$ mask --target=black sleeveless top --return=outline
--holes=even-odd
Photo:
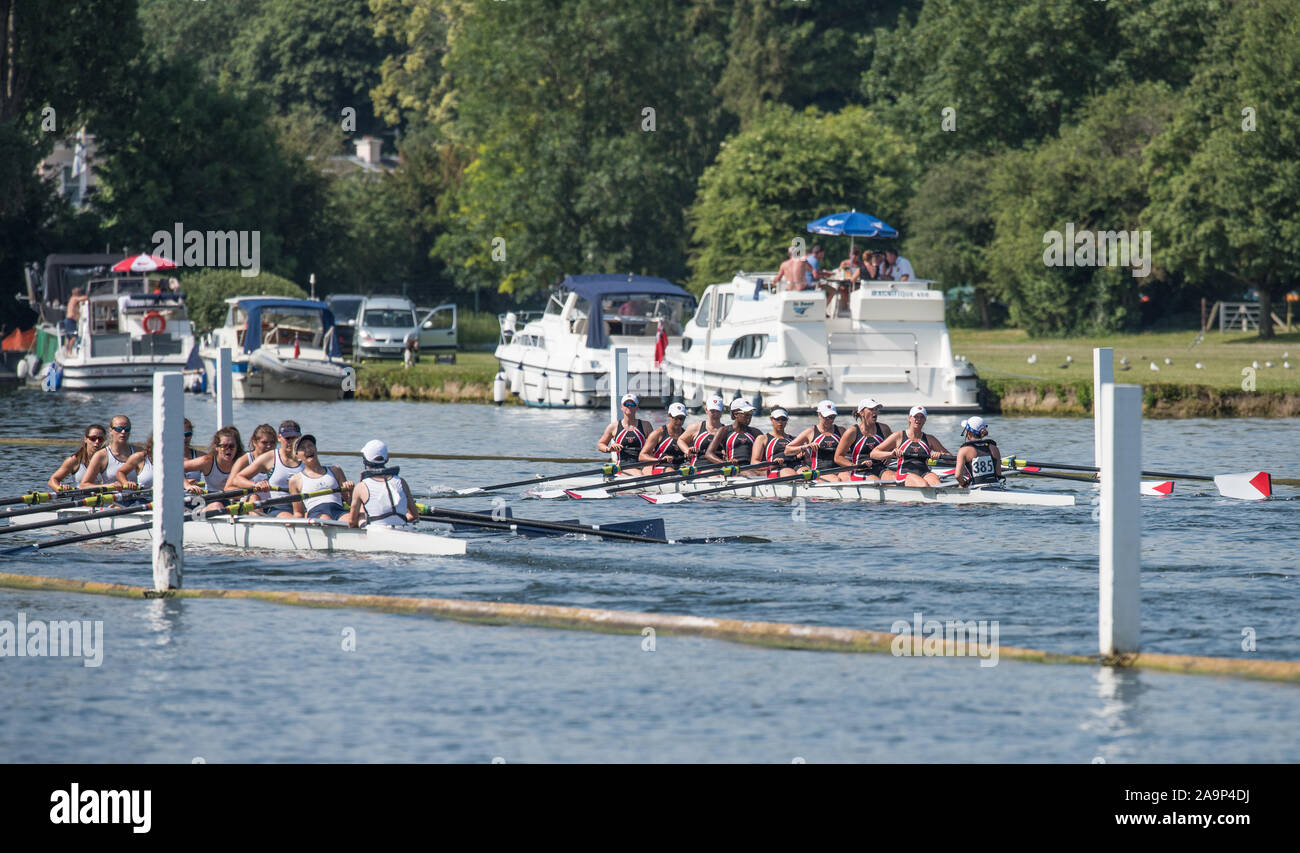
[[[982,438],[964,442],[962,447],[973,447],[976,451],[976,457],[966,465],[966,469],[963,473],[970,478],[967,485],[985,485],[997,482],[996,467],[993,454],[989,446],[996,444],[992,439]]]
[[[623,446],[619,453],[619,463],[624,464],[634,464],[638,462],[640,454],[645,445],[646,437],[649,431],[644,429],[646,425],[644,421],[638,420],[634,427],[623,426],[621,421],[616,426],[616,433],[612,441]]]
[[[764,449],[764,459],[771,464],[770,471],[779,471],[784,463],[780,459],[783,455],[786,448],[792,440],[790,436],[778,437],[769,433],[768,436],[768,441]]]
[[[928,463],[931,453],[929,445],[931,439],[927,434],[923,434],[919,439],[905,438],[902,458],[898,460],[897,474],[900,478],[909,473],[923,476],[931,471]]]
[[[835,451],[844,432],[844,428],[836,426],[831,433],[817,433],[810,444],[816,449],[816,463],[813,467],[820,469],[834,466]]]
[[[876,431],[874,435],[861,434],[852,449],[850,456],[858,471],[864,475],[873,475],[878,477],[884,474],[887,469],[886,463],[882,460],[875,460],[870,457],[871,451],[883,441],[885,437],[878,422],[875,427]]]

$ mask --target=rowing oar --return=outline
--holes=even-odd
[[[95,494],[84,498],[61,501],[56,501],[42,505],[15,508],[0,514],[0,519],[76,507],[99,507],[108,506],[122,499],[122,492],[130,491],[133,496],[144,496],[151,493],[152,489],[130,490],[115,486],[114,491]]]
[[[110,509],[82,515],[65,516],[44,521],[0,527],[0,534],[14,533],[29,530],[70,524],[150,511],[154,508],[154,503],[150,503]],[[206,502],[235,497],[246,493],[252,489],[236,489],[199,496]]]
[[[184,520],[205,520],[226,514],[241,514],[255,508],[270,506],[298,500],[304,498],[322,496],[340,491],[340,487],[336,487],[264,500],[260,502],[244,502],[231,504],[218,510],[206,512],[201,508],[185,513]],[[56,546],[105,538],[127,533],[138,532],[150,529],[154,523],[151,521],[108,530],[85,533],[36,543],[32,543],[0,551],[0,556],[9,556],[26,552],[30,550],[42,550]],[[94,518],[103,517],[103,514],[96,514]],[[79,520],[90,520],[90,516]]]
[[[499,520],[488,518],[479,513],[446,509],[416,503],[420,520],[459,524],[526,534],[531,530],[538,530],[589,535],[606,539],[654,544],[698,544],[728,541],[735,542],[763,543],[770,541],[759,537],[696,537],[676,540],[660,537],[645,536],[618,530],[596,526],[513,517]]]
[[[680,493],[661,495],[639,495],[654,504],[664,504],[677,503],[692,498],[748,487],[776,484],[800,480],[813,481],[825,474],[849,469],[855,466],[833,466],[825,469],[817,469],[777,478],[743,478],[735,482],[712,488],[692,492],[688,494]]]
[[[1269,473],[1261,471],[1212,475],[1198,475],[1145,471],[1140,471],[1141,476],[1209,482],[1213,482],[1221,496],[1243,500],[1257,500],[1266,499],[1271,496],[1271,477]],[[1004,458],[1002,462],[1004,466],[1015,469],[1040,469],[1044,468],[1100,474],[1099,467],[1064,464],[1035,462],[1014,458]]]
[[[613,485],[602,486],[587,490],[556,490],[538,493],[536,497],[549,498],[565,496],[575,499],[604,499],[613,497],[615,493],[648,485],[661,485],[683,481],[705,475],[721,474],[725,476],[734,476],[740,472],[773,464],[767,461],[737,467],[734,463],[715,463],[704,466],[684,466],[655,474],[616,481]]]
[[[67,488],[52,492],[46,491],[33,491],[19,496],[0,499],[0,506],[19,504],[26,504],[31,505],[58,500],[68,499],[104,490],[117,489],[116,483],[112,486],[100,485],[83,488]]]
[[[602,474],[612,476],[620,471],[620,465],[613,463],[606,463],[599,468],[575,472],[571,472],[538,478],[533,478],[479,487],[474,487],[455,490],[455,494],[462,495],[476,494],[484,492],[557,480]]]

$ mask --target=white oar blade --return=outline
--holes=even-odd
[[[1140,485],[1142,495],[1147,496],[1165,496],[1172,495],[1174,488],[1174,481],[1142,481]]]
[[[470,487],[472,488],[456,489],[453,493],[460,495],[468,495],[480,493],[484,491],[481,487]]]
[[[549,490],[542,490],[525,492],[526,497],[548,500],[554,500],[568,497],[566,490],[560,489],[553,489]]]
[[[565,494],[572,499],[608,499],[614,496],[602,489],[592,489],[583,491],[577,490],[565,490]]]
[[[1266,472],[1246,472],[1242,473],[1215,475],[1214,482],[1221,495],[1225,497],[1242,500],[1261,500],[1268,499],[1271,495],[1271,476]]]
[[[653,495],[647,494],[639,494],[640,497],[654,504],[659,505],[678,503],[687,500],[686,496],[680,493],[670,493],[668,494]]]

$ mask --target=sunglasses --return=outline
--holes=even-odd
[[[217,445],[218,449],[227,450],[234,450],[236,446],[232,443],[222,443]]]
[[[623,407],[633,409],[638,408],[638,403],[626,402],[622,404]]]
[[[184,437],[187,438],[191,438],[193,435],[193,431],[185,431],[184,433]]]
[[[93,442],[103,442],[106,437],[104,434],[100,434],[96,435],[90,435],[86,436],[86,440]]]
[[[789,420],[789,418],[785,416],[780,417],[773,417],[772,420],[778,422],[785,422]]]
[[[121,433],[130,433],[132,429],[128,424],[127,426],[113,426],[110,428],[114,431]]]

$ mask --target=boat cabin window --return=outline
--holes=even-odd
[[[364,310],[361,325],[370,328],[400,328],[409,329],[415,327],[417,323],[414,311],[409,309],[382,309],[372,308]]]
[[[569,326],[571,334],[586,336],[588,328],[588,319],[590,311],[590,303],[586,298],[578,297],[575,301],[569,320]]]
[[[732,344],[727,357],[733,359],[758,358],[762,356],[765,350],[768,339],[768,334],[753,334],[740,337]]]
[[[559,315],[563,312],[565,299],[565,295],[562,294],[552,293],[548,301],[544,311],[544,315]]]
[[[96,299],[89,302],[91,313],[91,330],[92,334],[115,332],[119,331],[119,321],[118,304],[115,299]]]
[[[702,299],[695,317],[695,323],[700,326],[707,328],[710,320],[709,313],[712,302],[712,292],[707,292]]]
[[[263,344],[275,346],[291,346],[297,341],[301,346],[322,347],[324,332],[322,316],[320,310],[286,308],[266,308],[261,311],[261,331]]]
[[[735,299],[735,293],[725,293],[721,299],[721,306],[718,319],[720,323],[727,317]]]
[[[681,336],[683,323],[692,313],[694,299],[687,297],[661,294],[627,293],[623,294],[607,294],[601,298],[601,313],[610,335],[654,337],[657,333],[658,323],[662,320],[666,335]]]

